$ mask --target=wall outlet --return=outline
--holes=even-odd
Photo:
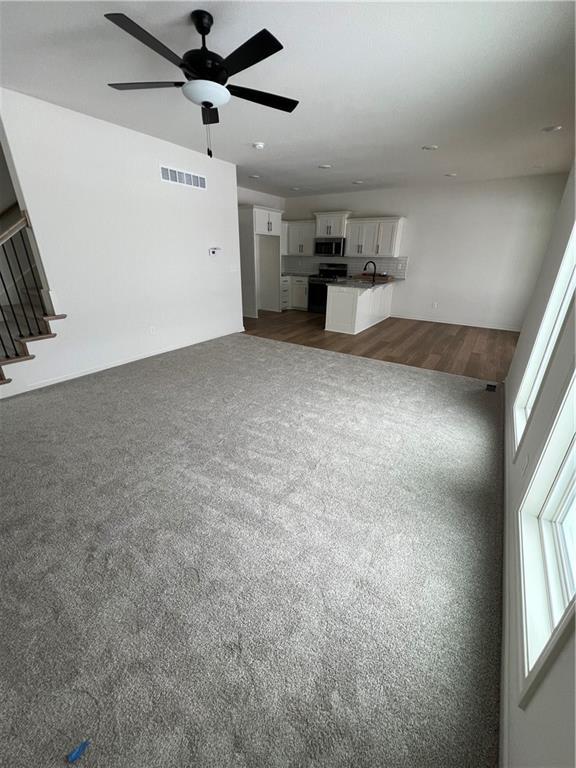
[[[210,248],[209,249],[209,255],[212,256],[220,256],[223,250],[219,247],[212,247]]]
[[[156,328],[155,326],[151,326],[150,325],[149,330],[150,335],[155,335],[156,333]]]
[[[436,310],[438,307],[439,306],[437,301],[434,301],[432,304],[432,308]]]

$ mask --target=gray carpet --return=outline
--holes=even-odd
[[[497,766],[502,491],[500,396],[486,391],[484,382],[237,334],[20,396],[2,402],[2,482],[0,764],[12,768],[62,766],[64,755],[83,738],[93,742],[79,764],[85,768],[480,768]]]

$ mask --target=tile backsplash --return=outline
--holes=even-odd
[[[309,275],[318,273],[318,264],[323,263],[347,263],[349,275],[360,273],[366,261],[356,257],[350,258],[311,256],[282,256],[282,272],[288,274],[304,274]],[[385,272],[397,279],[404,279],[406,276],[408,261],[407,257],[394,258],[390,257],[382,257],[370,259],[376,263],[378,273]]]

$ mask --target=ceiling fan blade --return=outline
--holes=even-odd
[[[232,95],[253,102],[269,107],[287,112],[291,112],[295,109],[299,102],[295,100],[261,91],[233,85],[228,85],[227,88]]]
[[[202,106],[202,121],[204,125],[209,125],[219,123],[219,114],[217,108],[210,108]]]
[[[283,49],[282,45],[268,30],[264,29],[258,33],[244,43],[229,55],[223,62],[223,66],[230,77],[252,66]]]
[[[110,13],[104,14],[106,18],[145,45],[172,63],[179,67],[183,63],[181,58],[153,36],[133,21],[123,13]]]
[[[157,89],[161,88],[180,87],[184,85],[184,81],[180,82],[137,82],[115,83],[108,83],[109,87],[119,90]]]

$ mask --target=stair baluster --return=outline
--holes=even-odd
[[[50,322],[65,318],[65,315],[56,315],[51,307],[48,308],[40,277],[26,229],[29,225],[25,214],[20,211],[16,205],[0,215],[0,385],[8,383],[12,380],[5,377],[2,367],[11,363],[33,359],[34,355],[29,354],[27,345],[31,342],[53,338],[56,334],[51,331]]]

